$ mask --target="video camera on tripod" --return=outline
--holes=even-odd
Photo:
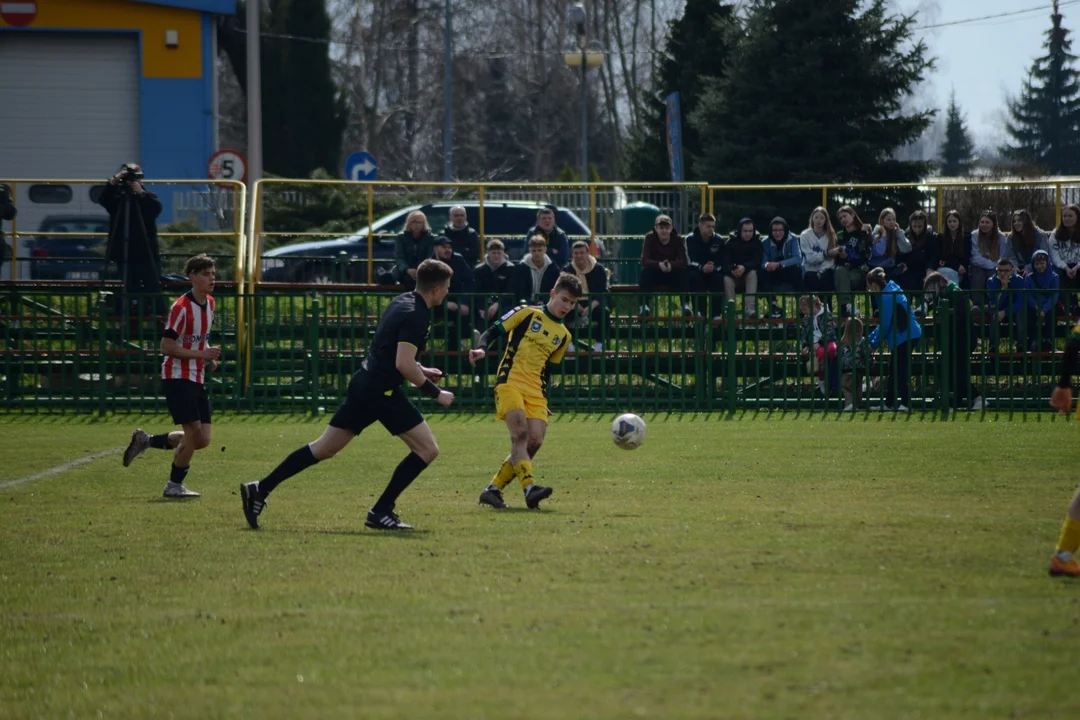
[[[142,182],[144,175],[141,167],[134,163],[126,163],[121,166],[119,171],[115,176],[125,189],[130,189],[130,185],[137,182]]]

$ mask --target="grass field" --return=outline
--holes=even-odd
[[[398,510],[418,531],[391,535],[363,529],[361,521],[404,451],[379,428],[359,438],[341,455],[285,483],[270,499],[259,533],[247,529],[240,510],[237,483],[264,475],[287,453],[318,435],[323,420],[218,417],[212,448],[197,455],[187,485],[204,493],[200,500],[177,503],[161,499],[169,456],[153,449],[126,471],[116,454],[31,483],[1,486],[67,461],[126,443],[133,419],[0,418],[4,462],[0,485],[0,718],[386,718],[397,717],[526,718],[673,717],[728,718],[1076,718],[1080,707],[1074,681],[1080,650],[1080,583],[1048,578],[1046,568],[1068,500],[1080,474],[1076,427],[1046,415],[978,417],[946,422],[927,417],[796,418],[747,415],[736,418],[650,416],[647,445],[632,454],[614,449],[607,417],[555,418],[537,464],[538,480],[557,489],[542,512],[526,511],[519,491],[508,492],[509,512],[478,508],[474,501],[506,452],[505,430],[491,419],[445,417],[432,422],[443,454],[400,500]],[[137,420],[150,431],[169,427],[159,416]]]

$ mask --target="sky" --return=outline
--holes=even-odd
[[[1034,8],[1038,10],[1024,14],[925,30],[927,45],[937,59],[937,68],[930,76],[926,89],[928,106],[939,108],[942,117],[947,109],[950,91],[955,88],[958,104],[965,115],[976,145],[996,145],[1005,139],[1004,121],[1005,98],[1010,94],[1018,94],[1035,58],[1043,54],[1044,33],[1051,27],[1051,0],[897,0],[896,7],[905,12],[918,12],[918,25],[934,25]],[[1069,30],[1073,54],[1080,54],[1080,1],[1060,0],[1064,27]]]

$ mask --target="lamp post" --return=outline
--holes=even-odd
[[[589,40],[586,13],[583,5],[579,3],[568,7],[568,23],[572,26],[573,32],[568,38],[567,46],[564,52],[564,61],[571,68],[580,67],[581,157],[581,183],[588,183],[588,122],[587,111],[588,91],[586,71],[588,67],[599,67],[603,60],[603,48],[598,40]]]

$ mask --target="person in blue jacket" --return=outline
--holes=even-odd
[[[869,337],[870,344],[876,351],[883,343],[890,348],[891,356],[890,370],[887,382],[885,404],[876,409],[906,412],[910,406],[910,356],[922,335],[922,329],[910,309],[907,298],[897,283],[887,280],[885,268],[877,267],[870,271],[866,278],[867,289],[871,292],[880,294],[880,321]]]
[[[1031,350],[1049,350],[1053,347],[1054,332],[1057,318],[1065,315],[1064,307],[1061,303],[1059,286],[1060,282],[1059,276],[1053,271],[1047,251],[1040,249],[1032,254],[1032,271],[1027,279],[1033,292],[1029,296],[1029,304],[1032,308],[1033,332],[1037,334],[1032,339]]]
[[[1027,348],[1026,342],[1028,322],[1029,300],[1027,291],[1030,287],[1026,279],[1018,273],[1012,258],[1004,257],[999,259],[996,265],[996,276],[988,280],[987,287],[992,316],[989,322],[995,343],[1002,334],[1015,340],[1015,352],[1025,352]]]
[[[765,292],[785,292],[794,293],[801,292],[803,284],[803,258],[799,237],[791,232],[785,218],[775,217],[771,222],[769,235],[762,240],[763,256],[762,269],[759,273],[759,288]],[[770,300],[770,318],[777,319],[784,317],[782,305],[774,295]]]

